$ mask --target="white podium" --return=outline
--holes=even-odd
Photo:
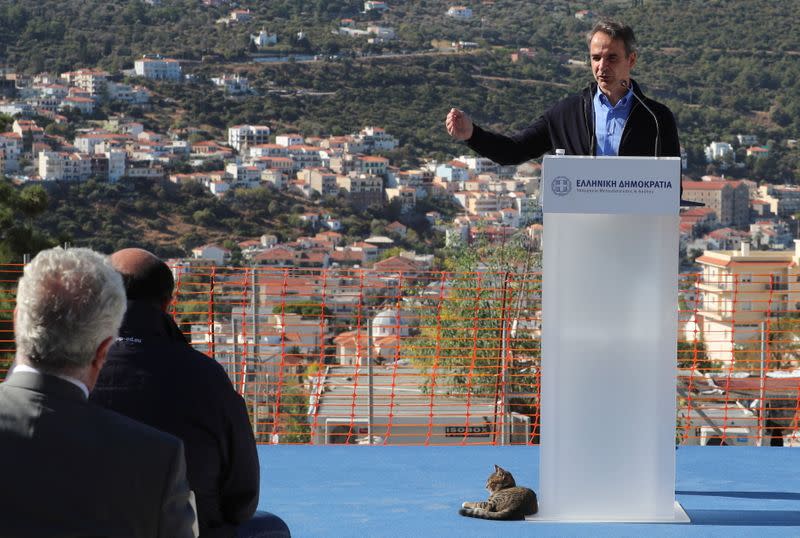
[[[676,358],[680,163],[678,158],[546,156],[541,185],[544,215],[543,264],[543,310],[539,513],[531,519],[542,521],[611,521],[666,522],[689,521],[675,497]]]

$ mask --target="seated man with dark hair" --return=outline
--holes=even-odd
[[[104,256],[87,249],[53,249],[41,252],[26,267],[18,285],[14,324],[16,356],[13,370],[0,387],[0,460],[3,464],[0,492],[0,537],[44,536],[54,538],[99,536],[143,538],[193,538],[194,512],[190,504],[183,445],[178,438],[87,402],[125,312],[125,293],[122,280]]]
[[[127,293],[128,305],[118,339],[109,351],[107,364],[92,395],[92,401],[178,437],[184,441],[189,483],[196,496],[200,533],[201,538],[245,536],[289,536],[288,528],[280,518],[265,512],[255,513],[259,495],[259,465],[255,442],[244,401],[234,388],[222,366],[212,359],[193,349],[166,310],[172,299],[174,279],[166,264],[149,252],[139,249],[124,249],[111,256],[112,265],[122,274]]]

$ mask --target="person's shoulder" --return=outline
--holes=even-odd
[[[185,369],[185,373],[195,377],[199,376],[211,383],[220,384],[231,385],[230,379],[223,366],[216,360],[186,344],[186,346],[181,346],[180,359],[182,365]]]
[[[223,367],[219,362],[200,351],[188,345],[184,353],[184,357],[192,363],[196,368],[201,369],[210,373],[221,374],[226,375]]]
[[[553,108],[562,108],[567,107],[571,108],[575,106],[584,102],[587,97],[586,90],[578,93],[574,93],[567,96],[556,102]]]
[[[91,415],[90,427],[99,435],[111,439],[116,443],[124,445],[133,444],[133,446],[145,447],[150,446],[176,449],[182,447],[182,442],[178,437],[142,423],[109,409],[96,405],[90,404],[89,407]]]
[[[582,108],[586,98],[588,89],[581,92],[572,94],[565,97],[555,103],[547,110],[545,114],[550,116],[557,115],[561,116],[565,114],[569,114],[582,113]]]

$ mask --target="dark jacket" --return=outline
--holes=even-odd
[[[107,362],[89,400],[178,437],[184,441],[189,483],[196,496],[201,538],[234,536],[236,526],[252,516],[258,504],[259,488],[259,465],[255,443],[244,401],[235,391],[230,380],[221,365],[191,347],[170,316],[151,304],[139,301],[129,301],[118,340],[109,350]]]
[[[189,485],[186,479],[183,446],[179,439],[115,413],[89,404],[80,388],[57,376],[28,372],[12,372],[0,386],[0,460],[3,464],[0,492],[0,537],[25,537],[42,536],[57,538],[99,536],[139,538],[192,538],[193,512],[189,503]]]
[[[579,94],[565,98],[554,105],[528,127],[510,137],[485,130],[476,125],[472,136],[466,144],[478,153],[500,164],[519,164],[559,149],[564,149],[566,155],[596,155],[595,125],[592,101],[598,86],[593,83]],[[637,83],[633,80],[633,89],[637,96],[645,102],[658,119],[658,151],[656,151],[656,123],[654,118],[639,101],[635,100],[622,134],[619,149],[619,156],[680,156],[680,148],[676,124],[671,111],[664,105],[644,96]]]

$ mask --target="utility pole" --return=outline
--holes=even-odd
[[[367,361],[368,385],[368,425],[367,430],[368,442],[369,446],[373,444],[373,425],[374,415],[373,368],[372,345],[372,320],[367,307],[367,351],[366,355]]]
[[[766,411],[765,400],[765,379],[766,345],[766,321],[760,322],[760,342],[759,395],[758,424],[757,446],[763,446],[763,437]]]

